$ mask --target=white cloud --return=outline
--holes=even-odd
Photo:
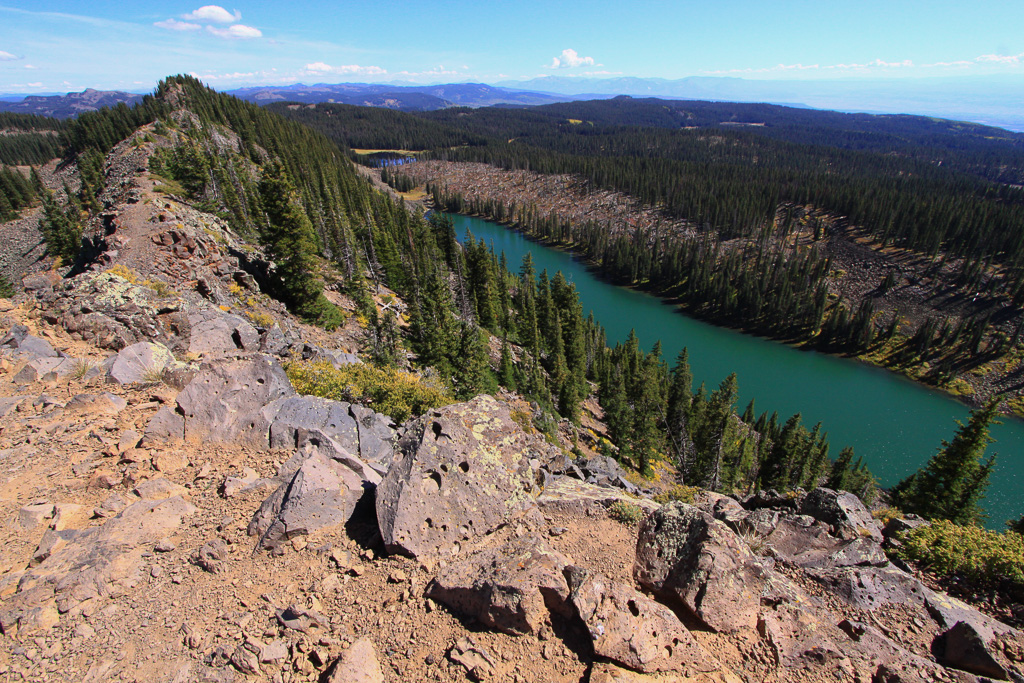
[[[225,8],[215,5],[207,5],[182,16],[183,19],[204,22],[209,22],[225,24],[229,24],[241,21],[241,13],[237,10],[232,13],[228,12]]]
[[[300,75],[321,75],[330,74],[347,75],[378,76],[388,74],[387,70],[381,67],[377,66],[346,65],[334,66],[329,65],[323,62],[315,62],[306,65],[303,71]]]
[[[193,23],[180,21],[173,19],[168,19],[163,21],[154,22],[154,26],[168,30],[179,31],[192,31],[201,30],[201,25]]]
[[[225,39],[253,39],[262,37],[262,32],[258,29],[253,27],[240,24],[236,24],[224,29],[207,25],[206,30],[212,34]]]
[[[0,50],[0,61],[14,61],[20,59],[12,54],[6,51]]]
[[[40,68],[36,66],[31,64],[26,64],[25,63],[24,68],[30,70],[36,70]]]
[[[581,57],[574,49],[564,49],[560,56],[553,58],[552,63],[546,67],[551,69],[568,68],[573,68],[583,66],[595,66],[595,60],[591,57]]]

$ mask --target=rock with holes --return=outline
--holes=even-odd
[[[658,594],[678,598],[698,618],[716,631],[735,632],[755,628],[768,571],[729,527],[695,507],[676,501],[662,506],[641,524],[634,563],[634,576],[640,585]]]
[[[444,568],[427,587],[426,596],[446,605],[456,613],[476,618],[486,626],[514,635],[537,633],[550,611],[566,616],[570,613],[567,606],[568,588],[562,572],[569,560],[559,553],[551,551],[539,536],[532,534],[519,539],[515,539],[496,549],[483,550]]]
[[[349,521],[357,503],[367,489],[380,481],[374,470],[362,466],[353,456],[347,463],[328,457],[316,447],[308,445],[279,472],[280,485],[257,511],[248,527],[248,535],[259,536],[259,544],[265,548],[273,548],[287,540],[341,526]]]
[[[691,676],[718,670],[721,664],[701,646],[670,609],[636,591],[632,587],[614,582],[601,575],[592,575],[576,566],[566,571],[570,587],[570,599],[577,614],[585,625],[592,640],[595,655],[644,673],[675,671]]]
[[[188,352],[202,355],[207,357],[258,351],[260,347],[260,337],[254,326],[240,316],[222,313],[216,309],[189,315],[190,333]]]
[[[120,384],[159,381],[162,376],[164,369],[177,363],[169,350],[161,344],[153,342],[139,342],[123,349],[117,353],[110,365],[107,375],[110,380]]]
[[[217,359],[203,364],[199,373],[177,396],[178,411],[185,419],[185,440],[237,443],[266,448],[269,444],[269,425],[262,413],[262,408],[273,401],[296,394],[280,363],[270,356],[259,354],[247,357]]]
[[[530,458],[548,459],[550,447],[539,438],[528,434],[511,419],[509,406],[488,396],[480,396],[468,402],[449,406],[428,413],[409,424],[395,454],[393,463],[377,490],[376,509],[381,534],[388,551],[417,556],[456,551],[465,543],[506,523],[518,513],[533,506],[533,478],[529,463]]]

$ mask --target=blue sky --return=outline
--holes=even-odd
[[[1024,1],[823,0],[635,2],[596,0],[584,4],[533,0],[452,2],[339,1],[216,5],[171,1],[158,3],[123,0],[0,2],[0,93],[61,92],[91,88],[149,91],[162,76],[191,72],[218,89],[254,84],[411,81],[421,83],[520,80],[552,75],[580,77],[646,77],[729,76],[765,79],[813,79],[1007,75],[1024,75]]]

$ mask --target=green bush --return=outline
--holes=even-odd
[[[639,523],[645,516],[642,508],[638,505],[622,501],[616,501],[609,506],[608,511],[608,516],[614,520],[628,526],[633,526]]]
[[[944,520],[938,520],[927,526],[920,527],[904,534],[902,538],[903,546],[895,552],[902,559],[911,561],[941,577],[961,576],[982,586],[999,587],[1001,583],[1017,592],[1024,592],[1024,536],[1011,532],[999,533],[975,526],[960,526]]]
[[[15,293],[15,289],[9,280],[2,276],[0,276],[0,298],[8,299],[13,297]]]
[[[368,364],[352,364],[336,368],[327,361],[306,362],[294,361],[286,365],[286,371],[296,391],[301,394],[312,395],[335,400],[366,404],[378,412],[388,415],[397,423],[401,423],[413,416],[418,416],[431,409],[455,402],[446,392],[421,382],[419,377],[397,369],[376,367]]]

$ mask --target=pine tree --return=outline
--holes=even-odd
[[[265,170],[259,185],[260,198],[268,220],[263,231],[263,238],[275,261],[283,298],[298,315],[330,329],[342,323],[341,313],[323,297],[323,283],[315,274],[318,269],[315,253],[315,237],[311,223],[298,203],[298,194],[281,165],[273,164]]]
[[[900,482],[892,491],[893,503],[905,511],[918,514],[929,519],[945,519],[958,524],[979,524],[985,517],[979,502],[985,491],[995,460],[994,454],[983,460],[987,445],[993,441],[989,433],[989,427],[993,423],[999,404],[998,399],[993,399],[984,406],[972,411],[967,424],[956,421],[960,426],[952,442],[942,441],[942,447],[923,468]]]

